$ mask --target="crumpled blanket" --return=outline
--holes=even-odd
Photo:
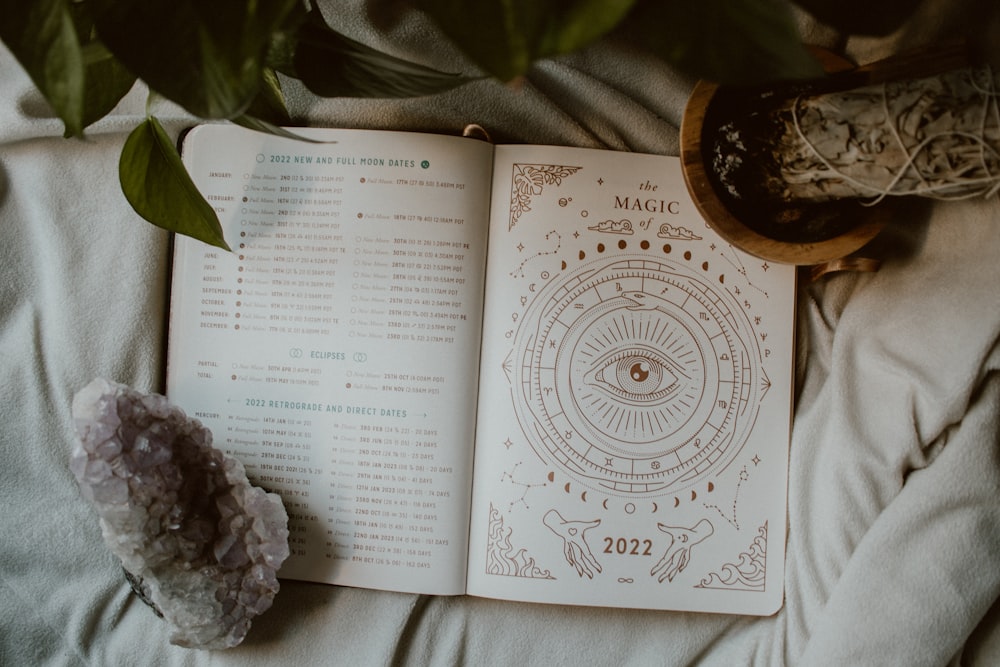
[[[131,592],[68,468],[72,439],[70,396],[97,375],[147,390],[162,390],[170,238],[133,214],[117,186],[117,157],[127,133],[145,115],[146,93],[138,87],[82,141],[62,139],[62,128],[8,52],[0,49],[0,449],[0,501],[5,538],[0,543],[0,664],[452,665],[456,664],[987,665],[1000,663],[1000,352],[1000,200],[926,204],[898,218],[863,252],[883,262],[878,273],[835,273],[800,286],[795,412],[791,449],[785,603],[779,614],[766,618],[568,607],[388,593],[286,581],[270,612],[258,619],[244,644],[223,653],[170,646],[166,627]],[[318,100],[294,84],[288,90],[296,120],[313,125],[457,132],[467,123],[480,123],[500,142],[552,143],[677,155],[680,118],[693,82],[630,45],[627,35],[615,34],[578,54],[537,64],[517,89],[485,80],[442,95],[400,101]],[[932,41],[964,35],[999,61],[1000,6],[971,0],[928,2],[901,31],[880,39],[838,35],[802,14],[804,37],[865,62]],[[450,71],[470,66],[417,14],[388,3],[352,0],[330,15],[339,28],[375,47]],[[152,110],[174,136],[194,120],[168,103],[158,101]]]

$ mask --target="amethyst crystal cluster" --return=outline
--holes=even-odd
[[[96,506],[106,544],[120,559],[134,587],[173,626],[172,643],[197,648],[228,648],[241,643],[254,617],[269,608],[279,587],[276,573],[288,554],[287,515],[279,497],[249,484],[243,465],[213,447],[210,430],[159,395],[146,395],[99,378],[75,395],[72,409],[78,437],[70,464],[84,496]]]

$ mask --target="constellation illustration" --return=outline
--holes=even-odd
[[[704,506],[707,509],[713,509],[728,523],[739,531],[740,527],[737,515],[741,489],[743,485],[749,478],[749,470],[745,464],[739,472],[736,488],[733,498],[731,510],[724,512],[718,505],[705,503]],[[753,460],[755,465],[759,463],[760,459],[755,456]]]
[[[527,555],[526,549],[516,549],[510,542],[512,529],[505,527],[503,518],[500,512],[491,504],[489,510],[489,529],[486,559],[486,573],[490,574],[537,579],[554,579],[550,571],[542,568],[535,564],[535,559]]]
[[[520,488],[521,492],[520,495],[510,502],[508,512],[520,503],[526,508],[531,508],[526,499],[528,494],[533,488],[545,486],[545,483],[532,483],[520,481],[515,475],[518,469],[524,462],[519,460],[509,471],[504,471],[501,475],[501,482],[509,483],[511,486]]]
[[[558,253],[562,245],[562,239],[559,233],[554,230],[545,235],[545,239],[548,243],[554,241],[553,247],[547,250],[541,250],[536,252],[523,260],[510,275],[513,277],[521,278],[525,276],[524,267],[530,262],[541,257]],[[518,249],[523,250],[525,246],[521,245]]]
[[[514,356],[509,369],[515,413],[535,453],[586,485],[629,495],[659,495],[690,484],[729,465],[744,444],[756,420],[763,387],[768,385],[755,335],[744,313],[726,290],[718,290],[683,265],[668,260],[633,255],[592,262],[550,281],[531,301],[515,335]]]
[[[737,562],[723,565],[720,572],[714,572],[710,574],[699,583],[695,588],[711,588],[762,592],[766,590],[765,584],[767,553],[767,541],[768,525],[766,521],[758,530],[757,535],[747,551],[740,554]]]
[[[729,263],[746,281],[748,286],[760,293],[767,299],[768,293],[750,280],[748,271],[739,253],[737,253],[731,245],[727,245],[725,249],[719,251],[719,255]],[[761,269],[765,272],[770,268],[766,261],[761,265]],[[716,248],[715,244],[712,244],[712,250]],[[735,294],[739,295],[739,290],[737,289]]]

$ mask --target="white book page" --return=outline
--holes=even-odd
[[[295,130],[326,142],[312,143],[274,137],[231,126],[201,126],[185,139],[184,157],[191,175],[219,214],[232,254],[178,236],[173,279],[167,394],[212,429],[217,447],[244,462],[251,480],[281,495],[290,516],[290,557],[279,573],[282,577],[411,592],[450,594],[463,593],[488,207],[491,145],[457,137],[381,132]]]
[[[500,147],[496,149],[469,568],[469,594],[552,603],[763,614],[774,613],[782,603],[788,449],[791,412],[795,270],[744,255],[714,235],[689,199],[677,158],[567,148]]]

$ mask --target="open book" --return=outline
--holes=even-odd
[[[747,256],[713,235],[688,197],[677,158],[563,147],[500,146],[462,137],[352,130],[295,130],[324,143],[298,142],[224,125],[206,125],[188,133],[182,154],[196,183],[219,214],[232,254],[183,237],[176,240],[169,325],[168,396],[213,430],[216,446],[245,463],[250,479],[282,496],[290,517],[290,557],[280,574],[287,578],[439,595],[464,594],[550,603],[767,614],[782,606],[793,353],[795,269]]]

